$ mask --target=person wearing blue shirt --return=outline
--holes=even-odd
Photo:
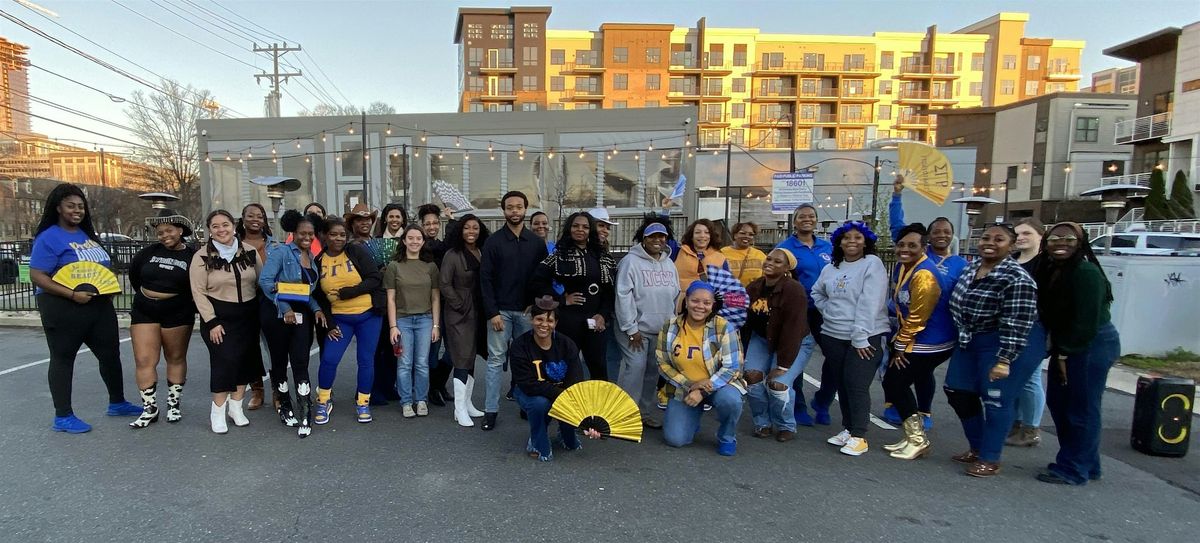
[[[797,207],[793,220],[794,234],[780,242],[775,248],[787,250],[795,256],[797,263],[792,274],[805,288],[806,294],[811,297],[813,287],[823,268],[831,262],[833,247],[830,242],[816,236],[817,212],[815,206],[806,203]],[[794,364],[806,365],[816,345],[815,338],[820,331],[822,319],[815,305],[809,304],[807,319],[810,330],[809,335],[804,338]],[[822,386],[814,396],[813,403],[817,424],[830,425],[829,407],[836,391],[831,385],[825,385],[823,380]],[[793,387],[796,396],[794,409],[796,425],[813,426],[814,418],[809,415],[803,393],[803,381],[801,376]]]
[[[951,286],[942,290],[943,296],[948,300],[952,288],[969,264],[966,259],[956,254],[953,249],[955,237],[954,225],[948,217],[937,217],[928,224],[928,244],[926,248],[926,256],[944,277],[943,284]],[[914,383],[918,406],[918,411],[922,414],[926,431],[932,427],[931,404],[936,391],[936,380],[932,373]],[[889,205],[889,228],[894,239],[906,225],[902,201],[904,177],[899,175],[894,180],[893,195]],[[885,401],[884,419],[895,424],[900,424],[899,415],[889,402]]]
[[[85,193],[75,184],[64,183],[55,187],[49,194],[35,235],[30,258],[30,278],[36,287],[35,293],[49,351],[48,380],[55,411],[52,429],[57,432],[84,433],[91,430],[91,426],[74,415],[71,403],[73,374],[77,351],[85,343],[98,360],[100,373],[109,394],[108,416],[139,416],[143,409],[126,401],[124,395],[117,320],[111,296],[98,294],[95,289],[79,288],[73,289],[54,281],[53,277],[64,266],[77,262],[94,262],[111,268],[111,257],[101,245],[92,223]]]

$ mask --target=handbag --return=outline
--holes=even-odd
[[[296,283],[286,282],[279,282],[277,285],[277,299],[288,302],[309,303],[311,292],[311,285],[303,282]]]

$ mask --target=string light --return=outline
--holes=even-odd
[[[579,149],[579,153],[578,157],[582,160],[585,156],[585,154],[582,147]]]
[[[470,161],[469,160],[469,151],[468,153],[464,153],[464,162]]]
[[[1164,169],[1164,167],[1162,163],[1158,163],[1155,165],[1155,169],[1160,171]]]
[[[615,157],[619,152],[615,144],[614,145],[611,151],[612,155]]]
[[[438,154],[438,159],[440,160],[444,158],[444,156],[442,152],[440,150]]]
[[[420,156],[420,152],[419,148],[414,148],[414,156],[415,158],[419,158]]]
[[[518,152],[519,157],[520,157],[523,161],[525,152],[523,146],[524,145],[521,145]]]
[[[495,161],[495,155],[493,152],[489,151],[489,160]]]
[[[1068,165],[1063,168],[1064,173],[1065,172],[1068,173],[1072,170],[1071,169],[1070,165]]]
[[[461,145],[461,140],[457,135],[456,138],[455,143],[456,147],[460,147]]]
[[[252,152],[248,150],[247,152],[248,154],[248,158],[252,159],[253,157]]]
[[[990,169],[985,166],[979,170],[981,174],[985,174],[989,173]]]
[[[1026,173],[1028,172],[1028,168],[1026,163],[1022,163],[1021,171],[1022,173]]]
[[[426,132],[423,130],[421,135],[420,140],[422,143],[426,142]]]
[[[554,151],[553,147],[550,147],[547,156],[548,159],[553,159],[555,154]]]
[[[348,129],[349,134],[354,134],[354,127],[353,123],[350,123],[349,131]]]
[[[311,162],[311,158],[310,157],[306,155],[305,157],[305,161],[306,163],[310,163]]]
[[[301,149],[301,144],[298,140],[296,143],[296,147],[297,149]]]
[[[636,152],[634,152],[634,157],[635,161],[639,161],[640,159],[640,153]]]
[[[271,150],[272,155],[276,155],[277,153],[274,143],[273,145],[272,143]]]
[[[322,131],[321,134],[321,140],[322,142],[326,142],[326,135],[324,131]]]
[[[389,123],[386,128],[385,133],[387,135],[391,135],[392,133],[392,129],[390,123]],[[422,141],[424,141],[423,138]]]
[[[273,163],[277,163],[278,162],[277,158],[273,157],[272,156],[272,161]]]
[[[1109,172],[1115,172],[1119,169],[1117,165],[1114,163],[1109,165],[1107,169],[1108,169]]]
[[[667,158],[667,156],[665,152],[663,152],[660,157],[662,160],[666,160]]]
[[[211,162],[210,154],[207,152],[205,154],[205,162]]]
[[[653,141],[651,138],[647,149],[648,151],[652,151],[654,150]]]
[[[493,152],[493,145],[491,141],[489,141],[488,144],[488,148],[487,148],[489,153]]]
[[[231,159],[231,157],[229,153],[227,152],[225,159],[226,161],[230,161]]]
[[[690,135],[686,136],[685,137],[685,146],[690,146],[691,144],[690,139]]]

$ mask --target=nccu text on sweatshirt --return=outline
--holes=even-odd
[[[618,327],[626,336],[636,333],[657,334],[673,315],[680,288],[676,266],[665,250],[657,259],[647,254],[641,244],[635,244],[619,264],[617,273],[615,311]]]
[[[876,255],[867,255],[853,262],[842,261],[838,266],[830,265],[823,268],[812,290],[812,299],[824,318],[820,332],[836,339],[849,340],[854,348],[864,348],[870,346],[868,339],[873,336],[889,332],[890,328],[887,312],[888,277],[885,266]]]

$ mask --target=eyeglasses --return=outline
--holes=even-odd
[[[1056,235],[1050,235],[1046,237],[1046,242],[1057,242],[1061,241],[1070,242],[1074,242],[1079,239],[1077,236],[1073,235],[1060,236]]]

